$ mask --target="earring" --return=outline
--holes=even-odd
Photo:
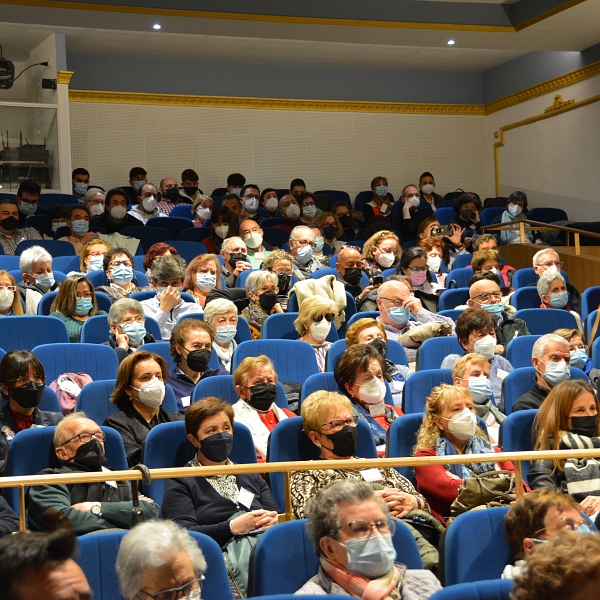
[[[321,448],[322,446],[320,443],[318,444],[316,444],[318,448]]]

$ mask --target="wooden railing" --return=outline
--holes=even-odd
[[[524,494],[522,479],[521,461],[534,461],[543,459],[600,458],[600,449],[588,450],[568,450],[525,452],[513,452],[423,457],[328,460],[292,462],[255,463],[198,467],[185,467],[150,469],[151,479],[163,479],[236,474],[283,472],[284,480],[285,511],[280,517],[280,521],[293,520],[290,490],[290,478],[292,472],[331,469],[363,469],[385,467],[406,467],[485,462],[495,462],[510,461],[515,465],[516,493],[518,498]],[[45,485],[89,483],[109,481],[144,480],[144,475],[138,470],[129,470],[79,474],[57,474],[11,477],[0,477],[0,488],[18,487],[20,491],[20,521],[21,531],[26,529],[25,510],[25,487]]]

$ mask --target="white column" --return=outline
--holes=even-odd
[[[70,127],[69,104],[68,85],[73,74],[73,71],[57,71],[57,81],[58,85],[57,102],[57,117],[59,160],[59,184],[61,193],[72,194],[72,180],[71,175],[72,171]]]

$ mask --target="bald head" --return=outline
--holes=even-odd
[[[56,454],[60,460],[65,461],[72,462],[80,446],[89,441],[87,438],[97,434],[102,434],[102,430],[98,424],[81,413],[72,413],[59,422],[55,430],[53,441]],[[77,437],[83,434],[87,434],[83,441]],[[100,445],[104,451],[104,444],[101,440]]]
[[[412,289],[408,286],[406,282],[399,280],[388,280],[383,283],[378,289],[377,296],[378,298],[387,297],[393,295],[399,294],[403,296],[402,299],[404,300],[408,295],[412,294]]]

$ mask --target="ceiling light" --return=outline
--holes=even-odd
[[[161,25],[157,23],[153,25],[153,29],[158,30],[162,29],[161,28]]]
[[[450,45],[454,45],[456,43],[455,40],[451,39],[449,40],[448,40],[447,44]]]

